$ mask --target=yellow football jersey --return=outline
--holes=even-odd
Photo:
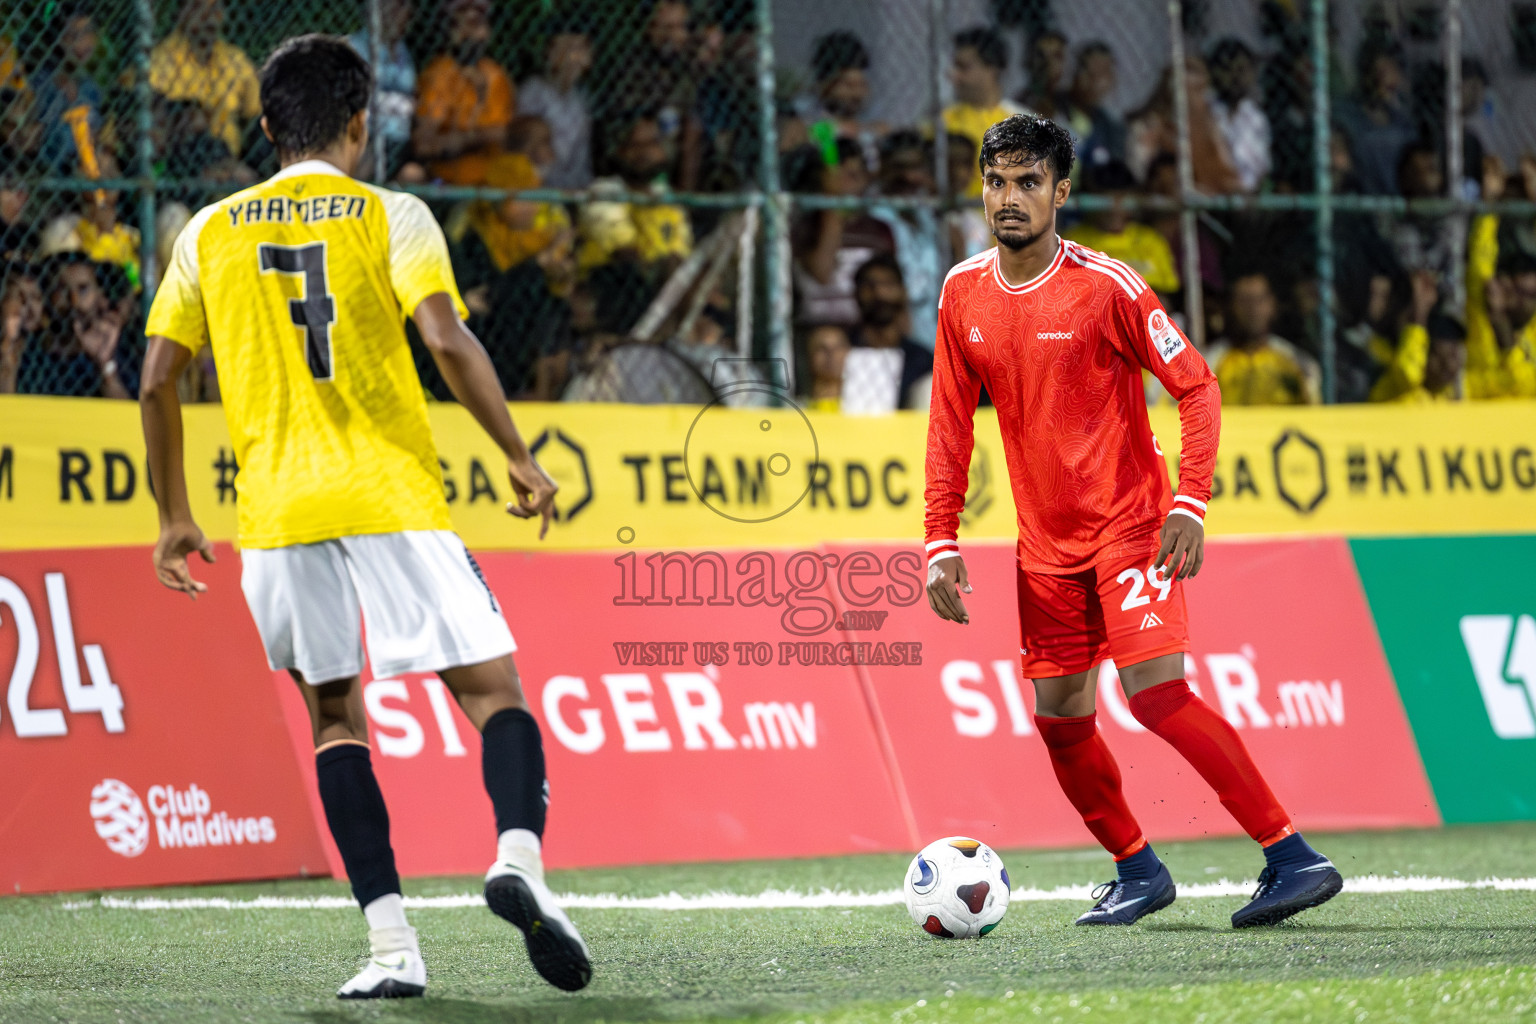
[[[1004,98],[996,107],[988,108],[958,103],[945,108],[942,115],[946,130],[964,136],[972,141],[979,152],[985,132],[993,125],[1015,114],[1028,112],[1025,107]],[[967,194],[979,198],[983,192],[983,180],[978,174],[972,181]]]
[[[1222,339],[1207,348],[1206,358],[1217,378],[1223,404],[1237,406],[1318,404],[1320,400],[1320,370],[1315,360],[1283,339],[1272,335],[1265,343],[1251,348],[1239,348]]]
[[[454,280],[442,231],[421,199],[356,181],[326,162],[310,160],[291,165],[264,182],[203,209],[183,228],[152,307],[145,333],[167,337],[195,352],[211,343],[236,459],[240,541],[249,548],[272,548],[355,535],[411,530],[452,529],[422,391],[404,331],[404,318],[432,293],[447,292],[461,316],[468,316]]]
[[[1063,233],[1065,237],[1127,264],[1135,270],[1156,293],[1165,294],[1179,291],[1181,284],[1173,253],[1163,235],[1150,226],[1134,222],[1128,223],[1124,231],[1118,234],[1110,234],[1087,222],[1080,222]]]

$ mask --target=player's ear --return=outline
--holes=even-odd
[[[260,127],[267,140],[275,145],[275,141],[268,125],[267,117],[263,115],[260,120]]]
[[[352,116],[347,127],[347,134],[350,141],[359,142],[366,137],[368,125],[368,111],[365,107]]]
[[[1056,187],[1054,199],[1054,206],[1059,209],[1063,206],[1070,194],[1071,190],[1071,181],[1070,177],[1064,176],[1056,183]]]

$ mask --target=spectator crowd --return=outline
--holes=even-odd
[[[435,200],[471,319],[514,399],[686,395],[687,388],[627,388],[626,376],[649,372],[711,380],[721,357],[736,354],[739,264],[721,259],[748,222],[717,204],[677,202],[674,193],[737,193],[756,189],[763,160],[752,5],[741,0],[647,0],[630,10],[633,31],[599,35],[593,19],[547,2],[514,44],[490,0],[382,0],[380,40],[359,27],[348,39],[368,59],[379,53],[374,131],[381,143],[360,174],[398,186],[440,185],[571,192],[569,201]],[[904,124],[876,119],[869,45],[859,32],[838,29],[817,37],[802,73],[781,72],[774,114],[782,188],[838,201],[796,208],[787,240],[798,392],[811,407],[859,412],[927,407],[939,289],[949,266],[994,244],[979,207],[978,147],[989,125],[1021,111],[1057,120],[1077,141],[1073,190],[1105,201],[1061,215],[1062,234],[1131,265],[1182,319],[1186,293],[1177,106],[1186,105],[1192,187],[1210,196],[1313,191],[1311,48],[1304,26],[1271,4],[1262,39],[1193,40],[1180,77],[1169,66],[1137,104],[1114,108],[1120,69],[1110,44],[1041,27],[1018,53],[994,26],[966,27],[947,40],[949,99],[937,120],[946,159],[937,167],[934,125],[915,110]],[[0,15],[0,392],[132,398],[143,353],[146,279],[197,206],[272,174],[276,156],[260,131],[256,60],[231,38],[226,0],[183,0],[140,74],[131,60],[111,59],[100,5],[62,0],[47,19],[19,27]],[[1204,321],[1193,325],[1229,404],[1308,404],[1322,400],[1318,311],[1328,301],[1337,321],[1337,400],[1425,402],[1536,395],[1536,223],[1517,217],[1336,212],[1334,292],[1322,297],[1316,274],[1316,221],[1309,213],[1201,212],[1193,239]],[[1413,59],[1388,26],[1370,24],[1334,104],[1327,164],[1338,195],[1536,199],[1536,157],[1500,150],[1491,122],[1488,72],[1475,57],[1462,60],[1463,180],[1447,181],[1444,68]],[[137,209],[107,184],[140,167],[147,150],[156,177],[155,260],[144,259]],[[218,400],[217,368],[205,356],[181,384],[186,400]],[[54,177],[101,180],[103,187],[43,193],[35,183]],[[440,398],[448,391],[423,353],[423,387]],[[148,140],[136,113],[148,86]],[[632,351],[638,344],[667,349],[666,359]],[[1010,91],[1015,67],[1027,84]]]

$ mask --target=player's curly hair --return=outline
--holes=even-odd
[[[352,117],[368,107],[373,74],[368,63],[340,36],[310,34],[287,39],[269,57],[259,73],[260,103],[275,146],[280,153],[291,156],[319,153],[343,136]]]
[[[1019,163],[1045,162],[1051,173],[1053,183],[1067,176],[1075,159],[1074,141],[1068,131],[1049,119],[1030,114],[1015,114],[991,126],[984,134],[978,160],[983,175],[989,165],[1006,167]]]

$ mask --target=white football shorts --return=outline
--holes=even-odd
[[[273,669],[296,669],[310,684],[329,682],[360,674],[363,664],[363,634],[358,618],[365,622],[367,651],[374,678],[440,670],[492,660],[516,650],[516,644],[484,576],[458,536],[451,531],[406,531],[355,536],[276,548],[242,550],[242,587]]]

